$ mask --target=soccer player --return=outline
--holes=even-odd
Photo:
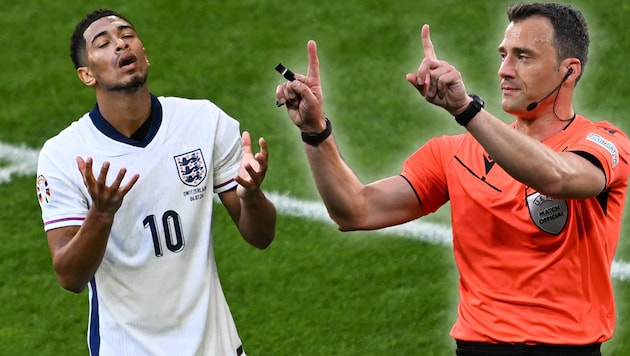
[[[593,122],[573,110],[572,97],[587,61],[589,38],[587,25],[581,13],[572,7],[553,3],[533,3],[509,6],[508,24],[498,50],[502,62],[498,71],[504,111],[516,117],[514,122],[506,124],[484,109],[484,101],[476,95],[468,95],[461,75],[453,66],[437,57],[432,44],[428,25],[423,26],[421,34],[424,57],[416,73],[407,74],[406,78],[428,102],[443,108],[468,131],[464,134],[446,135],[429,140],[404,162],[401,173],[369,184],[362,184],[341,156],[335,141],[330,122],[325,116],[316,45],[312,40],[308,44],[309,63],[307,75],[296,74],[296,79],[279,85],[275,92],[279,104],[285,104],[290,118],[301,131],[307,156],[316,184],[331,217],[342,230],[371,230],[404,223],[434,212],[447,201],[451,202],[454,255],[460,275],[458,316],[450,333],[457,343],[456,355],[600,355],[601,343],[611,339],[616,322],[610,271],[620,232],[629,174],[630,142],[625,134],[608,122]]]
[[[61,285],[70,291],[79,292],[89,285],[89,313],[88,344],[90,355],[246,355],[220,284],[214,257],[212,228],[213,194],[217,193],[243,238],[254,247],[264,250],[275,237],[276,211],[261,189],[268,162],[268,151],[264,138],[259,140],[260,152],[254,154],[249,133],[239,131],[239,123],[209,101],[154,96],[146,85],[149,63],[143,45],[133,25],[121,15],[111,10],[98,10],[90,14],[77,25],[71,40],[70,54],[80,80],[95,90],[96,104],[92,110],[44,144],[39,157],[37,187],[43,221],[56,274]]]

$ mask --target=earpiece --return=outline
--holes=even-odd
[[[541,102],[546,99],[560,89],[562,85],[573,72],[573,68],[569,67],[567,71],[559,85],[552,90],[551,92],[541,99],[539,101],[530,103],[526,108],[527,111],[531,111],[535,109],[539,104]]]

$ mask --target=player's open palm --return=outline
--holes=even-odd
[[[138,174],[133,175],[129,181],[125,185],[121,186],[123,180],[127,172],[125,168],[121,168],[112,184],[108,186],[106,181],[110,165],[106,160],[101,167],[98,177],[95,177],[93,171],[93,161],[90,156],[85,160],[81,157],[76,157],[77,164],[83,178],[84,183],[92,199],[92,208],[100,212],[113,216],[122,204],[124,197],[134,185],[139,178]]]
[[[268,158],[269,154],[266,142],[262,136],[259,140],[259,143],[261,151],[255,154],[253,153],[252,148],[251,135],[245,130],[242,135],[243,154],[239,174],[235,179],[239,185],[237,187],[237,193],[239,197],[246,198],[259,190],[267,171],[268,165]]]

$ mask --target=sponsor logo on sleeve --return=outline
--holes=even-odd
[[[619,154],[617,149],[615,145],[611,142],[598,134],[594,133],[589,133],[586,140],[596,143],[605,149],[611,154],[612,160],[612,167],[614,167],[618,164],[619,158]]]

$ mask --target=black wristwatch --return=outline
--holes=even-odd
[[[477,113],[479,113],[485,104],[483,100],[478,96],[474,94],[468,94],[473,100],[469,105],[463,112],[458,115],[454,115],[455,119],[460,125],[465,126],[475,117]]]
[[[319,133],[309,133],[301,132],[302,141],[313,146],[317,146],[327,138],[329,137],[332,132],[332,128],[329,118],[325,117],[326,126],[325,130]]]

